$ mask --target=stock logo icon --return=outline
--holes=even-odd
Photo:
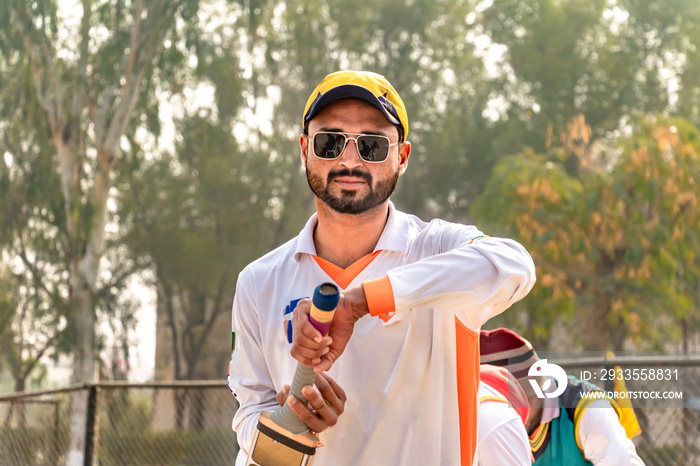
[[[567,374],[561,367],[555,364],[549,364],[546,359],[542,359],[533,364],[528,371],[528,377],[534,377],[536,376],[547,377],[541,388],[537,380],[530,379],[528,380],[538,398],[554,398],[560,396],[566,388],[567,384]],[[548,392],[552,385],[552,379],[556,380],[557,388],[552,392]]]

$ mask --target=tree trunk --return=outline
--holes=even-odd
[[[78,284],[79,290],[76,302],[79,306],[75,322],[77,337],[74,347],[72,381],[75,385],[95,381],[94,328],[95,316],[92,296],[81,277]],[[70,420],[70,439],[69,450],[66,464],[70,466],[82,466],[83,460],[87,411],[88,394],[87,390],[79,390],[72,393],[71,397]]]
[[[86,235],[86,244],[83,255],[77,258],[77,272],[74,276],[76,282],[76,302],[78,306],[78,317],[76,324],[77,337],[74,349],[73,374],[73,382],[78,384],[95,381],[95,327],[96,319],[93,293],[96,287],[100,261],[103,253],[105,239],[105,228],[107,221],[107,204],[111,185],[110,176],[115,158],[112,152],[101,146],[98,152],[93,195],[90,200],[93,208],[93,217]],[[87,405],[87,393],[77,393],[72,396],[71,409],[71,422],[70,449],[67,463],[72,466],[82,464],[83,459],[85,424]]]
[[[23,400],[19,400],[15,403],[12,403],[11,406],[14,407],[14,415],[16,420],[15,427],[22,429],[26,426],[26,406]],[[25,389],[25,379],[19,379],[15,381],[15,392],[23,392]]]
[[[623,351],[625,338],[628,333],[628,327],[621,316],[617,318],[617,323],[613,327],[609,329],[612,346],[612,351],[616,353]]]
[[[591,310],[585,318],[585,324],[584,349],[595,351],[606,351],[611,349],[610,344],[614,342],[620,349],[624,341],[624,336],[620,336],[613,341],[614,332],[619,326],[617,324],[613,330],[609,321],[613,311],[613,295],[604,288],[603,283],[608,280],[613,280],[617,266],[624,259],[625,247],[615,248],[613,254],[604,254],[600,262],[595,269],[596,278],[599,282],[590,287],[593,296]],[[625,325],[621,321],[620,325]]]
[[[612,306],[611,296],[604,291],[596,287],[593,298],[593,304],[586,318],[586,327],[585,346],[586,350],[603,351],[609,349],[610,337],[608,322],[608,318],[611,312]]]
[[[77,78],[66,88],[72,90],[72,99],[67,98],[54,47],[47,38],[43,20],[40,28],[34,28],[36,20],[31,9],[17,6],[11,10],[21,31],[33,71],[33,83],[37,100],[46,114],[56,151],[65,206],[70,282],[70,321],[76,328],[72,379],[73,383],[86,383],[95,380],[95,307],[94,296],[100,262],[105,244],[105,230],[112,169],[120,148],[120,143],[137,102],[143,79],[182,5],[181,0],[135,1],[131,7],[133,20],[129,33],[129,45],[124,51],[126,59],[122,68],[116,68],[122,77],[118,89],[112,86],[88,106],[94,134],[94,145],[97,149],[97,162],[91,183],[85,185],[92,192],[83,192],[83,181],[90,181],[82,169],[82,161],[88,158],[84,135],[87,127],[85,102],[90,94],[88,87],[88,57],[92,23],[90,17],[97,7],[92,1],[83,0]],[[87,398],[85,392],[72,394],[71,411],[70,443],[67,461],[69,465],[83,464],[83,449]]]

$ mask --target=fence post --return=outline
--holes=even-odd
[[[59,450],[59,429],[60,407],[60,401],[57,399],[53,401],[54,407],[54,434],[53,445],[51,449],[50,464],[58,464]]]
[[[92,466],[93,453],[94,447],[95,421],[97,390],[96,384],[85,384],[88,389],[87,410],[85,439],[84,446],[84,466]]]

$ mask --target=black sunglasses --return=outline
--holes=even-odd
[[[356,133],[330,132],[317,132],[311,138],[313,148],[313,152],[315,156],[322,159],[331,160],[339,158],[343,152],[349,139],[354,140],[358,154],[365,162],[376,163],[382,162],[387,159],[390,147],[401,143],[390,143],[389,138],[385,136]],[[353,135],[357,137],[349,137],[348,134]]]

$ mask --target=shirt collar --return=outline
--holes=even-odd
[[[396,209],[393,203],[389,201],[389,215],[384,229],[373,251],[386,250],[402,252],[407,250],[408,244],[410,223],[408,215]],[[297,238],[297,244],[294,257],[298,262],[303,254],[317,255],[313,238],[313,233],[315,228],[318,223],[318,216],[315,212],[309,219]]]

